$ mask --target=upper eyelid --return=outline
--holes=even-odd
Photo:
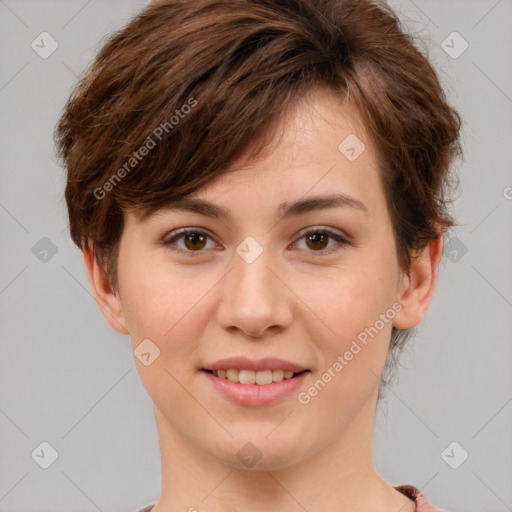
[[[301,229],[294,237],[296,241],[298,241],[308,234],[311,233],[318,232],[325,233],[332,238],[337,236],[347,243],[352,243],[352,237],[344,232],[335,228],[319,225],[311,226]],[[165,235],[162,240],[163,244],[168,243],[172,240],[178,240],[189,233],[199,233],[207,236],[217,243],[219,243],[214,235],[211,234],[207,229],[192,226],[190,227],[178,228]],[[189,252],[204,252],[202,251],[186,251]],[[315,252],[323,252],[321,251],[312,251]]]

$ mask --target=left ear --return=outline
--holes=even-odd
[[[402,310],[394,317],[393,326],[399,329],[409,329],[419,324],[423,318],[432,300],[437,280],[439,266],[443,253],[443,239],[442,232],[438,229],[438,237],[429,241],[428,245],[418,254],[412,258],[410,270],[408,274],[403,276],[400,285],[397,300],[402,304]]]

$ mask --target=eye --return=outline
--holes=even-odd
[[[315,253],[324,254],[334,252],[330,249],[337,244],[334,244],[329,247],[327,244],[330,238],[342,246],[350,243],[345,237],[338,233],[326,228],[316,228],[303,233],[298,240],[305,240],[306,246],[308,249],[312,249]]]
[[[171,236],[164,239],[162,243],[165,245],[174,245],[179,252],[185,252],[192,256],[199,255],[205,251],[202,250],[214,247],[207,247],[207,243],[208,239],[212,240],[212,237],[206,232],[202,230],[193,228],[184,228],[178,230]],[[299,241],[304,239],[307,249],[320,254],[331,253],[331,248],[337,244],[328,245],[329,239],[334,241],[341,246],[351,244],[345,237],[338,233],[326,228],[316,228],[305,232],[300,235]],[[183,241],[183,245],[176,243],[181,240]]]
[[[196,256],[195,252],[200,254],[206,245],[206,240],[211,238],[207,232],[193,228],[184,228],[177,231],[169,238],[165,238],[162,243],[165,245],[176,245],[179,251],[184,252],[188,252],[191,256]],[[184,247],[175,243],[181,239],[183,239]]]

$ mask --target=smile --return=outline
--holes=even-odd
[[[299,372],[287,371],[280,369],[268,369],[260,371],[256,371],[247,369],[238,369],[228,368],[230,369],[209,370],[205,370],[217,377],[235,383],[246,385],[251,385],[255,384],[260,385],[269,385],[276,382],[280,382],[286,379],[291,379],[304,372]]]
[[[203,369],[200,373],[206,377],[208,384],[216,393],[234,403],[245,406],[269,406],[280,402],[288,398],[295,397],[302,386],[304,380],[312,371],[306,370],[297,373],[281,370],[259,370],[261,371],[230,369],[209,370]],[[278,380],[274,381],[274,373]],[[228,378],[228,372],[232,380]],[[272,381],[269,380],[272,375]]]

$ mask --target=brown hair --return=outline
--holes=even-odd
[[[267,149],[275,134],[269,127],[297,100],[315,87],[327,87],[356,106],[364,126],[378,149],[380,169],[395,237],[400,267],[407,272],[414,252],[422,248],[455,223],[447,209],[450,198],[446,195],[454,181],[449,169],[454,156],[461,154],[459,135],[461,120],[457,112],[448,104],[435,70],[402,27],[397,15],[385,2],[376,0],[161,0],[152,2],[123,29],[111,35],[70,96],[55,133],[59,156],[67,168],[66,198],[72,239],[81,249],[93,242],[94,255],[104,265],[115,291],[117,250],[123,227],[123,212],[133,208],[145,216],[193,191],[215,178],[250,146],[253,159]],[[393,328],[391,348],[400,350],[411,333]]]

